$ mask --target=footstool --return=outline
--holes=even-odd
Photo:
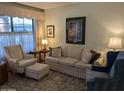
[[[49,70],[49,65],[45,64],[38,63],[31,65],[27,67],[26,66],[25,75],[27,77],[29,77],[37,80],[42,78],[44,76],[48,74]]]

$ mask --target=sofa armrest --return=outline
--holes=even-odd
[[[105,72],[107,72],[107,67],[103,66],[94,66],[93,64],[92,69],[92,71]]]

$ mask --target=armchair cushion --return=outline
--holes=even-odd
[[[8,60],[9,62],[18,63],[19,59],[11,59],[11,58]]]
[[[30,54],[24,54],[24,59],[29,59],[34,58],[34,55]]]
[[[19,46],[12,46],[8,47],[9,55],[11,58],[16,59],[22,59],[24,56],[21,49],[21,48],[20,44]]]
[[[25,67],[36,63],[37,61],[37,59],[35,58],[31,58],[33,59],[23,59],[18,62],[19,67]]]

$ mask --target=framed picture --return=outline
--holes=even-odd
[[[66,43],[81,44],[85,44],[85,25],[86,17],[76,17],[74,18],[66,18]]]
[[[50,38],[54,38],[55,34],[55,29],[54,25],[47,25],[47,37]]]

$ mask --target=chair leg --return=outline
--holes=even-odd
[[[13,75],[16,73],[12,70],[11,73]]]

